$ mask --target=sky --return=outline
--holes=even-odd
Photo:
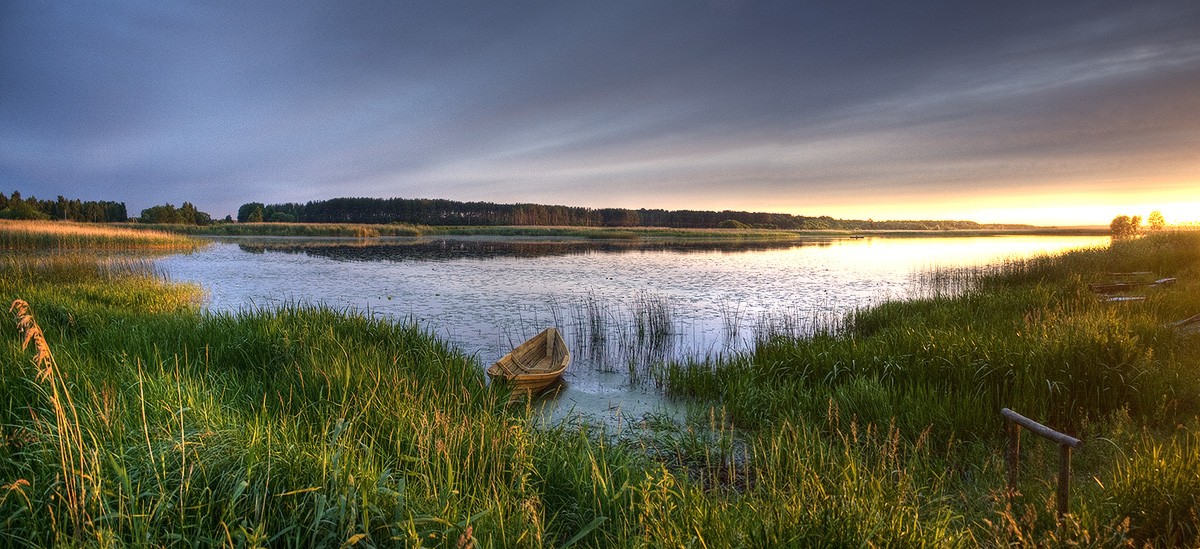
[[[1026,1],[786,2],[609,0],[597,2],[212,1],[0,1],[0,190],[37,196],[124,201],[133,215],[152,205],[189,201],[215,217],[233,214],[243,202],[301,202],[339,197],[398,197],[602,207],[765,211],[859,219],[959,219],[1051,225],[1105,225],[1117,214],[1143,215],[1160,209],[1169,222],[1200,221],[1200,2],[1193,0],[1119,2]]]

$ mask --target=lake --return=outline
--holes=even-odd
[[[477,237],[439,238],[327,239],[263,238],[223,239],[199,251],[156,261],[171,280],[200,283],[207,292],[206,307],[217,312],[304,302],[353,309],[399,321],[412,320],[478,358],[484,367],[547,326],[559,326],[574,356],[558,395],[543,402],[552,417],[576,414],[612,421],[652,412],[677,413],[677,406],[661,397],[654,385],[653,367],[665,360],[703,359],[752,349],[756,339],[774,334],[803,335],[815,327],[834,326],[846,312],[884,300],[909,298],[924,289],[919,274],[935,267],[975,267],[1074,248],[1108,245],[1108,237],[1066,236],[987,236],[979,237],[899,237],[831,238],[769,243],[661,243]]]

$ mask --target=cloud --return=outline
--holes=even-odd
[[[1038,3],[970,6],[955,2],[800,4],[615,2],[602,4],[322,2],[294,3],[67,2],[48,7],[30,2],[5,3],[0,22],[0,178],[30,194],[125,200],[134,212],[155,203],[190,201],[221,215],[248,201],[297,201],[345,196],[417,196],[500,201],[533,200],[592,206],[800,208],[874,196],[886,201],[919,188],[926,198],[1010,193],[1041,184],[1076,189],[1080,181],[1170,183],[1196,162],[1200,68],[1200,5],[1170,0],[1127,6]]]

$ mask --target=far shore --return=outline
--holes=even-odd
[[[314,237],[372,238],[383,237],[432,237],[455,236],[533,237],[563,239],[604,240],[710,240],[775,241],[805,238],[910,237],[956,237],[1021,235],[1038,236],[1107,236],[1110,228],[1096,226],[1068,227],[991,228],[931,230],[792,230],[761,228],[738,228],[734,229],[712,228],[540,226],[439,226],[396,224],[284,223],[221,223],[205,226],[127,223],[118,225],[131,228],[159,230],[201,236]]]

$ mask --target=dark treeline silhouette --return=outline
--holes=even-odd
[[[0,218],[11,219],[60,220],[84,222],[123,222],[128,220],[125,203],[105,201],[82,201],[78,199],[67,199],[61,195],[55,200],[40,200],[35,197],[23,198],[17,190],[10,196],[0,192]]]
[[[552,205],[526,204],[500,204],[485,202],[461,202],[441,199],[367,198],[336,198],[331,200],[276,204],[246,203],[238,211],[238,222],[362,223],[369,224],[404,223],[424,225],[493,225],[706,228],[728,227],[733,228],[875,230],[934,230],[995,228],[1000,226],[966,221],[884,221],[835,219],[827,216],[811,217],[759,212],[604,208],[598,209]],[[1008,228],[1025,226],[1004,225]]]

